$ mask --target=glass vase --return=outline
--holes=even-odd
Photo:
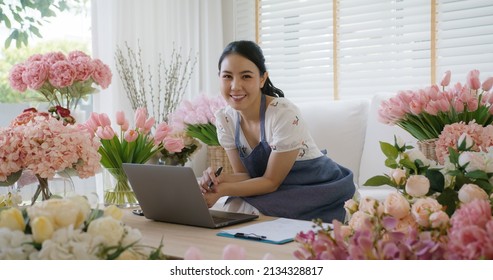
[[[75,186],[70,174],[67,170],[56,172],[52,179],[44,178],[36,174],[32,174],[30,170],[25,170],[18,181],[17,184],[21,197],[24,199],[23,204],[34,204],[35,202],[49,199],[53,197],[68,197],[75,194]]]
[[[134,192],[129,182],[126,174],[122,168],[103,168],[102,174],[103,180],[104,204],[105,206],[114,205],[121,208],[129,208],[136,207],[139,205]]]

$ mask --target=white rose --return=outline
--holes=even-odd
[[[428,159],[426,157],[419,149],[414,149],[409,151],[408,150],[407,154],[410,160],[414,163],[416,159],[417,160],[421,160],[424,166],[429,166],[431,165],[431,161]]]
[[[110,205],[104,209],[104,216],[108,216],[112,217],[117,220],[121,220],[123,216],[123,211],[116,206],[114,205]]]
[[[66,227],[73,224],[76,229],[81,225],[85,218],[86,214],[81,209],[75,201],[67,199],[50,199],[39,203],[37,203],[27,209],[28,216],[32,219],[38,217],[43,216],[51,220],[55,230],[62,227]]]
[[[30,235],[26,235],[22,232],[17,230],[12,230],[8,228],[0,227],[0,260],[23,260],[27,259],[30,254],[35,251],[34,247],[31,244],[32,240]]]
[[[103,238],[105,245],[110,246],[116,246],[122,238],[124,233],[124,229],[120,221],[108,216],[102,217],[93,221],[89,224],[87,232],[94,236],[100,236]]]
[[[466,133],[463,133],[459,138],[457,142],[458,146],[461,150],[468,150],[473,147],[474,143],[474,141],[471,136]]]
[[[472,201],[475,199],[482,199],[486,200],[488,199],[488,195],[483,189],[478,186],[474,184],[464,184],[460,189],[458,193],[459,200],[463,203],[467,203]]]
[[[428,193],[430,186],[430,182],[428,178],[422,175],[411,175],[408,179],[405,187],[405,191],[410,195],[414,197],[420,197],[424,196]]]
[[[475,152],[464,152],[459,155],[459,157],[458,162],[460,166],[464,167],[467,163],[468,164],[465,168],[466,171],[469,172],[477,170],[481,170],[483,171],[486,169],[485,160],[483,156],[479,153]]]

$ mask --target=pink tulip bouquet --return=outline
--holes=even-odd
[[[485,126],[493,123],[493,94],[490,92],[493,85],[493,77],[489,77],[482,82],[479,77],[481,73],[477,70],[473,70],[468,73],[465,85],[458,83],[447,89],[450,83],[451,72],[447,70],[440,84],[414,91],[410,90],[400,91],[393,97],[386,101],[383,101],[379,109],[379,120],[386,124],[399,126],[419,140],[425,140],[438,138],[445,125],[460,122],[468,123],[473,120],[478,124]]]
[[[130,186],[127,181],[127,177],[122,168],[122,163],[134,163],[143,164],[150,160],[153,156],[165,149],[171,152],[179,152],[185,145],[170,134],[171,128],[168,124],[164,122],[157,125],[156,131],[152,135],[151,130],[154,125],[155,121],[153,117],[148,117],[146,108],[138,108],[135,113],[134,119],[135,127],[131,128],[127,119],[123,111],[116,112],[116,122],[120,131],[115,131],[107,114],[93,112],[88,120],[82,125],[94,136],[102,143],[98,151],[101,155],[101,165],[108,170],[117,181],[115,189],[110,192],[105,193],[105,203],[112,204],[121,205],[125,203],[133,204],[137,203],[135,196]]]
[[[75,110],[80,100],[97,91],[93,84],[97,85],[104,89],[108,87],[111,82],[112,74],[110,68],[99,59],[93,59],[82,51],[72,51],[66,55],[61,52],[52,52],[44,54],[37,54],[32,56],[24,62],[15,65],[10,72],[9,79],[11,87],[19,92],[23,92],[29,89],[39,92],[52,106],[59,106],[71,110]]]
[[[169,117],[171,125],[178,131],[183,130],[190,136],[199,140],[209,146],[220,146],[217,136],[214,113],[227,104],[221,96],[210,98],[205,95],[201,95],[192,101],[185,100],[181,102],[178,108]]]

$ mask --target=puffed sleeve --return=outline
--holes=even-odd
[[[222,147],[226,150],[231,150],[236,148],[234,137],[235,130],[234,127],[235,121],[236,119],[233,112],[226,107],[219,110],[215,113],[216,123],[216,128],[219,142]]]
[[[274,106],[271,117],[272,140],[270,144],[273,151],[284,152],[302,148],[306,140],[307,134],[307,127],[301,118],[299,109],[293,104],[286,101],[282,100],[277,103],[270,104]]]

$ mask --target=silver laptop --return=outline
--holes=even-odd
[[[258,218],[258,215],[245,214],[220,211],[209,209],[204,199],[194,173],[191,167],[148,164],[137,164],[123,163],[123,168],[127,175],[145,217],[153,220],[172,223],[211,228],[217,228],[249,221]]]

